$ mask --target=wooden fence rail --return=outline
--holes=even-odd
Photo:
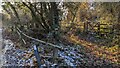
[[[76,25],[74,22],[74,26],[75,26],[81,29],[82,31],[83,32],[87,32],[85,33],[92,32],[96,32],[98,34],[113,34],[120,35],[120,32],[119,31],[115,31],[116,27],[115,29],[114,24],[102,24],[99,22],[95,23],[87,22],[83,22],[85,23],[81,23],[80,25],[76,23]],[[61,24],[63,25],[69,24],[67,23],[65,24]],[[69,28],[71,27],[67,27],[65,28]],[[71,24],[70,22],[69,26]],[[74,27],[73,29],[75,29]],[[65,27],[66,26],[64,26],[64,27]]]

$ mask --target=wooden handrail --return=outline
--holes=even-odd
[[[51,43],[50,43],[37,39],[30,36],[29,36],[21,31],[18,27],[15,28],[24,36],[32,40],[42,43],[46,44],[59,49],[63,50],[63,47],[57,46],[59,45],[55,45]]]

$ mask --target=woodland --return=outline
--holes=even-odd
[[[94,67],[99,68],[119,68],[120,64],[120,59],[119,61],[120,55],[120,2],[3,2],[2,5],[3,10],[2,11],[2,20],[3,26],[2,31],[3,29],[4,48],[8,46],[12,49],[10,49],[6,50],[6,55],[11,55],[9,56],[14,57],[14,60],[10,58],[8,58],[12,60],[7,60],[4,66],[8,64],[16,64],[20,66],[30,67],[33,66],[37,68],[45,67],[49,68],[54,67],[60,67],[69,66],[73,68],[75,67],[80,68]]]

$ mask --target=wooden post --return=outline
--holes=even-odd
[[[41,68],[41,60],[40,62],[41,59],[39,55],[38,49],[36,45],[33,46],[34,50],[34,53],[37,60],[38,66],[40,68]]]
[[[112,28],[112,32],[114,35],[114,31],[115,27],[114,29],[115,26],[113,24]]]
[[[84,22],[84,31],[86,34],[86,22]]]
[[[88,29],[88,22],[84,22],[84,32],[87,33]]]
[[[97,32],[99,36],[100,34],[100,22],[98,22],[98,31]]]
[[[56,63],[57,62],[56,59],[58,56],[58,50],[59,49],[55,48],[53,50],[53,62]]]

